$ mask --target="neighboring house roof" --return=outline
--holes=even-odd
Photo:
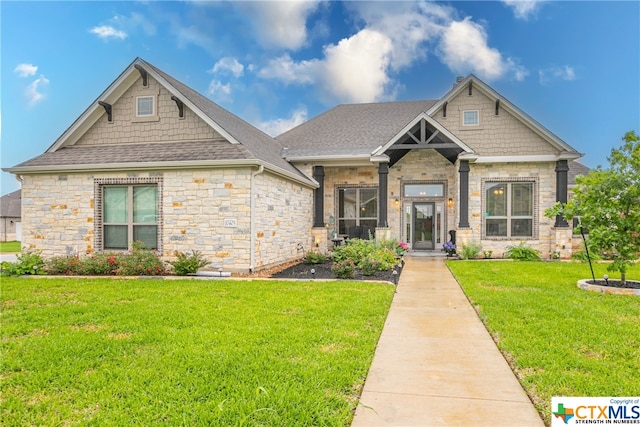
[[[351,158],[355,156],[369,157],[375,150],[389,141],[402,129],[423,112],[429,109],[436,101],[432,100],[425,101],[413,101],[339,105],[297,127],[286,132],[275,138],[285,147],[284,157],[289,160],[295,160],[338,157]]]
[[[282,148],[278,141],[226,110],[192,89],[140,58],[136,58],[127,68],[56,141],[44,154],[5,170],[16,173],[42,172],[50,170],[91,169],[107,169],[124,168],[135,169],[173,167],[180,167],[248,165],[261,165],[270,170],[311,186],[317,186],[315,182],[281,157]],[[203,120],[224,137],[228,141],[174,142],[170,143],[113,145],[73,146],[79,139],[105,112],[98,101],[113,103],[140,76],[136,66],[141,67]]]
[[[21,190],[18,190],[3,196],[0,199],[0,217],[15,218],[21,218]]]
[[[577,161],[572,161],[567,163],[569,168],[568,173],[568,185],[576,185],[575,177],[579,175],[587,175],[591,169],[588,167]]]

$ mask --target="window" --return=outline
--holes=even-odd
[[[475,126],[479,125],[479,111],[477,110],[469,110],[467,111],[463,111],[463,126]]]
[[[533,227],[534,223],[533,219],[534,203],[533,192],[534,182],[494,182],[485,184],[485,233],[487,237],[528,238],[533,238],[534,232]]]
[[[102,187],[102,204],[103,249],[128,250],[131,241],[142,241],[148,249],[158,249],[158,189],[156,185],[109,185]]]
[[[155,116],[154,105],[154,96],[140,96],[136,98],[137,102],[136,111],[136,116]]]
[[[342,188],[338,189],[338,233],[348,235],[349,229],[358,226],[363,226],[368,228],[373,233],[377,224],[378,208],[378,189],[374,187],[369,187],[365,188]]]
[[[442,197],[444,192],[444,184],[404,184],[404,197]]]

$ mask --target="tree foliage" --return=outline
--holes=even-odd
[[[633,130],[624,134],[622,147],[612,150],[608,159],[610,166],[606,170],[600,166],[590,171],[588,175],[576,177],[576,185],[573,198],[566,204],[558,204],[545,211],[545,215],[551,218],[561,213],[567,220],[579,216],[582,226],[589,230],[589,238],[592,245],[601,251],[609,253],[613,260],[608,270],[620,272],[622,281],[625,282],[627,268],[640,252],[640,138]]]

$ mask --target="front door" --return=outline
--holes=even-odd
[[[433,250],[435,247],[435,237],[436,233],[435,220],[435,203],[431,202],[421,203],[413,203],[413,236],[412,247],[417,250]]]
[[[444,236],[444,217],[443,219],[444,205],[442,202],[406,202],[404,206],[405,215],[404,220],[405,225],[402,237],[403,241],[407,242],[413,250],[434,250],[440,248],[443,242]]]

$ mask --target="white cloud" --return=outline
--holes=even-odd
[[[231,96],[232,90],[230,84],[224,84],[218,80],[212,80],[209,85],[207,90],[207,94],[212,98],[218,102],[231,102],[232,100]]]
[[[325,66],[326,72],[323,76],[323,87],[337,98],[349,102],[370,102],[382,100],[387,97],[385,90],[391,81],[387,73],[390,63],[392,48],[392,42],[387,36],[379,32],[368,29],[364,29],[350,38],[341,40],[337,45],[331,45],[325,48]]]
[[[257,123],[257,127],[269,135],[273,137],[280,135],[290,129],[303,123],[307,120],[307,112],[306,108],[302,107],[292,112],[290,118],[280,118],[269,121]]]
[[[216,74],[214,73],[230,74],[237,78],[241,76],[244,70],[244,66],[234,57],[224,57],[219,60],[214,66],[210,72]]]
[[[444,32],[440,43],[441,59],[451,70],[461,74],[472,72],[487,80],[493,80],[503,77],[508,73],[512,72],[517,80],[522,80],[528,74],[524,67],[517,65],[515,60],[510,58],[504,59],[499,50],[489,47],[485,30],[481,25],[472,21],[470,16],[461,21],[452,21]]]
[[[516,18],[524,20],[528,20],[528,18],[536,13],[540,6],[545,0],[502,0],[504,4],[512,8],[514,12]]]
[[[538,71],[540,84],[546,85],[553,80],[557,80],[572,81],[576,79],[575,70],[571,67],[567,65],[562,66],[545,68]]]
[[[237,7],[241,8],[249,19],[253,21],[257,33],[257,41],[267,47],[295,50],[305,45],[307,38],[306,18],[316,10],[320,2],[316,0],[297,0],[295,1],[279,1],[237,2]]]
[[[39,78],[34,81],[27,87],[25,91],[25,95],[27,98],[29,106],[33,106],[38,103],[42,101],[45,97],[45,93],[42,93],[43,88],[49,84],[49,80],[42,74]]]
[[[96,35],[100,38],[105,40],[113,38],[114,39],[118,39],[123,40],[129,36],[125,31],[118,30],[111,26],[107,25],[103,25],[101,26],[97,26],[89,30],[89,32]]]
[[[280,80],[286,84],[307,84],[316,83],[319,71],[322,66],[322,62],[317,59],[306,61],[295,62],[288,53],[277,58],[270,60],[266,66],[258,71],[258,76],[263,78]]]
[[[20,77],[27,77],[35,75],[39,67],[31,64],[22,63],[18,65],[17,65],[15,69],[14,70],[18,75]]]

